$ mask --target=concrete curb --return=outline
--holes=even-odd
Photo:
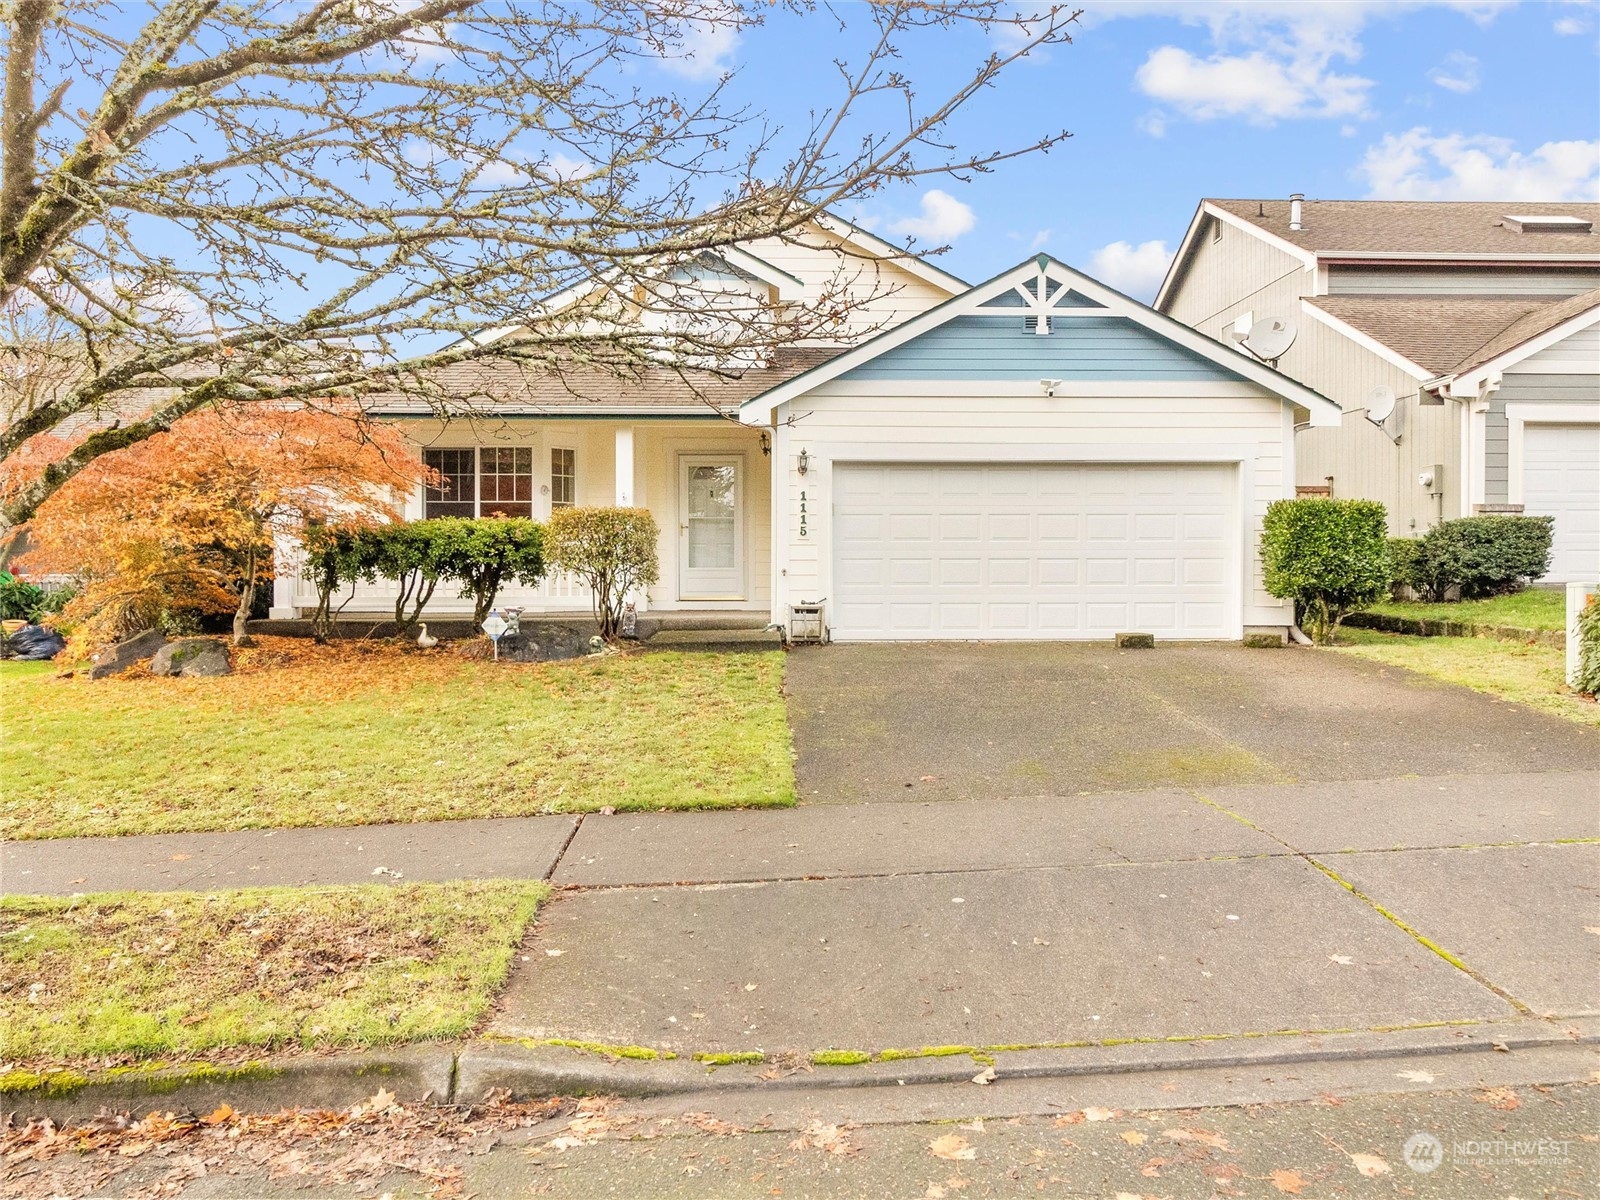
[[[458,1059],[456,1096],[463,1101],[475,1101],[491,1088],[507,1088],[515,1098],[565,1094],[606,1094],[639,1098],[700,1092],[759,1091],[967,1083],[992,1059],[997,1078],[1042,1078],[1371,1059],[1432,1054],[1513,1051],[1543,1046],[1600,1042],[1600,1016],[1564,1020],[1537,1019],[1384,1031],[1325,1034],[1277,1034],[1085,1047],[991,1051],[981,1059],[965,1053],[833,1067],[819,1066],[769,1079],[760,1078],[768,1064],[743,1064],[713,1067],[690,1059],[610,1062],[601,1057],[549,1046],[481,1042],[465,1046]]]
[[[267,1061],[237,1068],[180,1067],[132,1071],[45,1088],[0,1090],[0,1110],[26,1118],[47,1117],[59,1124],[84,1121],[101,1111],[210,1111],[225,1102],[240,1111],[271,1111],[288,1106],[345,1108],[385,1088],[403,1102],[475,1103],[494,1087],[508,1089],[514,1098],[602,1094],[639,1098],[719,1092],[749,1093],[969,1083],[992,1059],[996,1079],[1040,1079],[1376,1059],[1434,1054],[1487,1053],[1600,1042],[1600,1015],[1331,1034],[1290,1033],[1064,1048],[991,1051],[981,1059],[962,1053],[796,1071],[765,1080],[766,1063],[712,1067],[691,1058],[613,1061],[584,1050],[489,1040]]]
[[[1563,631],[1535,630],[1516,627],[1432,619],[1418,619],[1371,613],[1353,613],[1344,618],[1343,625],[1416,636],[1481,637],[1525,643],[1532,642],[1558,649],[1566,648],[1566,636]]]
[[[448,1099],[453,1088],[457,1048],[447,1044],[390,1050],[365,1051],[324,1057],[296,1057],[222,1068],[193,1064],[153,1070],[121,1070],[83,1081],[63,1075],[56,1084],[34,1089],[0,1090],[0,1111],[13,1112],[24,1118],[47,1117],[59,1124],[88,1120],[103,1109],[142,1115],[154,1110],[207,1113],[225,1102],[240,1111],[272,1111],[289,1106],[347,1108],[386,1088],[402,1102]]]

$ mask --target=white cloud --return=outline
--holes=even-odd
[[[1052,230],[1048,229],[1041,229],[1034,234],[1029,245],[1029,250],[1036,251],[1042,249],[1049,241],[1052,235]]]
[[[1096,251],[1090,262],[1090,274],[1119,291],[1142,300],[1153,298],[1174,256],[1163,240],[1150,240],[1135,246],[1127,241],[1113,242]]]
[[[1413,200],[1600,200],[1600,140],[1548,142],[1526,153],[1518,152],[1512,139],[1483,135],[1436,135],[1421,126],[1400,134],[1391,134],[1369,148],[1357,172],[1368,181],[1370,198]]]
[[[1362,57],[1362,34],[1369,23],[1423,7],[1448,7],[1482,24],[1514,0],[1105,0],[1090,7],[1085,24],[1132,18],[1164,18],[1207,29],[1210,51],[1194,52],[1169,43],[1153,50],[1137,73],[1138,88],[1178,113],[1199,120],[1242,118],[1260,123],[1302,118],[1349,118],[1369,115],[1367,99],[1374,81],[1335,64],[1336,59],[1352,63]],[[1140,126],[1156,137],[1165,128],[1158,118],[1146,118]]]
[[[663,66],[672,73],[694,80],[713,80],[732,70],[730,58],[740,41],[740,27],[736,20],[698,20],[685,22],[683,35],[662,58]]]
[[[1553,25],[1554,32],[1562,36],[1576,36],[1589,32],[1590,24],[1586,19],[1579,17],[1563,17],[1556,20]]]
[[[1443,64],[1428,71],[1428,79],[1437,86],[1453,92],[1464,94],[1476,90],[1480,82],[1478,59],[1459,50],[1448,54]]]
[[[939,189],[932,189],[922,195],[920,202],[920,216],[901,219],[888,226],[891,232],[916,238],[923,243],[936,246],[948,243],[973,228],[976,222],[975,215],[969,206]]]
[[[1135,75],[1144,93],[1198,120],[1238,116],[1258,125],[1294,117],[1347,117],[1363,115],[1372,81],[1356,75],[1339,74],[1326,68],[1326,60],[1311,55],[1284,62],[1261,50],[1242,55],[1215,55],[1203,60],[1180,48],[1167,45],[1154,50]]]

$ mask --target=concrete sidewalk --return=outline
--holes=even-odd
[[[57,895],[106,890],[205,890],[231,887],[498,878],[551,878],[556,884],[595,887],[771,881],[1184,860],[1239,856],[1554,842],[1600,836],[1600,772],[1581,771],[1145,791],[1000,800],[808,806],[793,809],[534,817],[327,828],[16,841],[3,846],[4,892]]]
[[[280,885],[312,885],[506,878],[545,878],[553,869],[579,820],[572,816],[553,816],[346,827],[15,841],[5,843],[0,881],[6,893],[56,895],[115,890],[180,891]]]
[[[1537,1021],[1600,1012],[1597,812],[1600,772],[1574,771],[1154,791],[1002,800],[803,807],[791,810],[596,816],[12,844],[5,849],[7,891],[50,892],[493,877],[551,878],[558,888],[515,967],[491,1026],[496,1035],[649,1046],[678,1053],[877,1051],[934,1045],[995,1047],[1420,1027],[1444,1049],[1474,1022]]]

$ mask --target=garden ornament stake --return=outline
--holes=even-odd
[[[506,621],[501,617],[498,610],[492,610],[490,614],[482,623],[481,629],[491,640],[494,652],[494,659],[498,661],[498,641],[508,628]]]

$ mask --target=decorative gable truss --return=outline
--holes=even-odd
[[[974,319],[995,323],[996,337],[1024,332],[1038,339],[1069,331],[1071,322],[1082,322],[1097,333],[1111,329],[1140,332],[1216,375],[1249,382],[1306,411],[1311,425],[1337,426],[1343,414],[1334,402],[1241,351],[1228,347],[1046,255],[1037,256],[866,342],[743,403],[739,418],[746,424],[769,425],[777,407],[827,382],[889,360],[891,352],[941,328],[968,324]],[[1026,370],[1030,355],[1012,362],[1016,370]],[[1056,379],[1038,379],[1049,392]],[[1002,319],[1018,325],[998,325]]]

